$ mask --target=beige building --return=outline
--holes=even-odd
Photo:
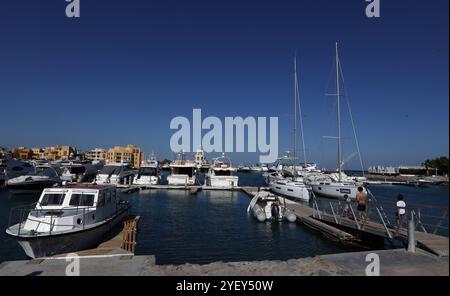
[[[94,149],[89,151],[85,153],[85,158],[92,161],[98,161],[105,160],[106,158],[106,150],[101,148],[96,148]]]
[[[139,168],[143,159],[143,154],[141,148],[131,145],[127,145],[126,147],[116,146],[110,149],[106,153],[106,163],[129,163],[135,168]]]
[[[24,160],[31,159],[33,155],[33,153],[31,149],[24,147],[23,147],[12,148],[11,152],[14,158]]]
[[[45,156],[44,149],[40,148],[34,148],[30,149],[32,150],[32,155],[33,153],[32,158],[35,159],[45,159]]]
[[[53,147],[48,147],[44,148],[44,153],[45,159],[50,160],[57,160],[61,159],[62,160],[66,160],[74,156],[77,152],[77,151],[74,147],[68,146],[51,146]]]

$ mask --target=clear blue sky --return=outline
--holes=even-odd
[[[335,97],[325,96],[334,60],[334,43],[337,39],[341,45],[341,59],[353,110],[362,153],[366,166],[377,164],[417,164],[425,159],[448,154],[449,95],[448,80],[449,51],[448,44],[448,0],[419,1],[405,0],[381,0],[381,19],[368,19],[364,12],[366,4],[364,0],[257,1],[229,0],[182,1],[160,0],[81,0],[81,19],[65,18],[65,0],[30,0],[10,1],[0,0],[0,146],[40,146],[67,144],[83,149],[131,144],[139,145],[147,152],[154,150],[160,158],[171,157],[169,139],[173,132],[169,128],[170,120],[177,115],[191,117],[193,108],[202,108],[204,115],[225,116],[280,116],[280,152],[290,148],[292,112],[292,58],[296,50],[299,57],[300,86],[308,157],[324,167],[335,167],[335,141],[322,137],[335,134]],[[344,159],[355,150],[348,115],[343,113]],[[232,156],[236,162],[257,162],[257,154],[240,153]],[[355,157],[346,165],[350,168],[359,168]]]

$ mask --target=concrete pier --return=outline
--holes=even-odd
[[[154,256],[113,255],[80,257],[80,275],[87,276],[318,276],[365,276],[367,267],[370,263],[367,259],[370,253],[378,254],[380,265],[380,276],[449,276],[449,262],[448,258],[437,257],[422,251],[410,253],[403,249],[388,250],[334,254],[282,261],[253,261],[231,262],[215,262],[203,265],[192,264],[174,265],[156,265]],[[0,263],[0,276],[64,276],[69,263],[62,257],[24,261],[13,261]]]

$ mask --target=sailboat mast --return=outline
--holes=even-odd
[[[337,116],[338,140],[338,148],[337,165],[339,177],[339,181],[341,181],[341,131],[340,104],[340,95],[339,74],[339,63],[338,46],[338,42],[336,42],[336,86],[337,92],[336,90],[337,100]]]
[[[294,119],[293,138],[293,148],[294,168],[294,172],[295,170],[296,159],[297,153],[297,57],[295,53],[294,60]]]
[[[302,110],[300,100],[299,83],[298,79],[298,75],[297,70],[295,71],[296,85],[296,89],[295,91],[297,100],[297,104],[299,116],[300,127],[302,142],[303,155],[304,165],[305,169],[307,166],[306,151],[305,144],[304,131],[303,127]],[[295,63],[295,69],[298,69],[297,68],[297,63]]]

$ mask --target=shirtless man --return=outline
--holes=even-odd
[[[364,194],[363,187],[359,186],[361,187],[358,187],[358,192],[356,196],[356,199],[358,204],[357,208],[359,216],[359,219],[362,219],[365,213],[366,209],[367,196],[365,192]]]

